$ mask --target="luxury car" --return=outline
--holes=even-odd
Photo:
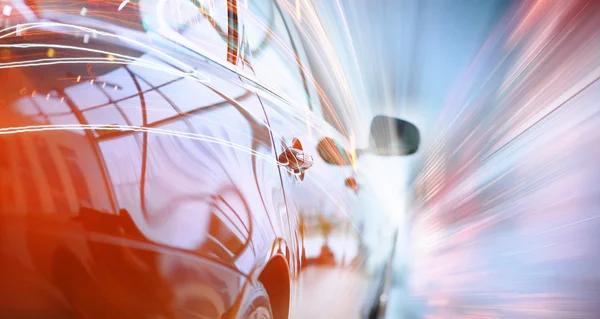
[[[377,313],[387,262],[368,263],[371,247],[362,240],[362,230],[370,218],[360,206],[363,189],[355,163],[361,154],[408,155],[417,151],[419,140],[418,128],[403,120],[382,116],[373,118],[370,147],[357,150],[335,120],[340,107],[328,102],[312,71],[302,35],[282,1],[268,0],[226,1],[142,0],[138,1],[58,0],[17,0],[4,3],[0,39],[0,249],[0,315],[7,318],[297,318],[303,301],[318,305],[324,301],[302,296],[303,274],[312,268],[353,270],[368,279],[359,300],[357,317]],[[345,243],[339,248],[332,241]]]

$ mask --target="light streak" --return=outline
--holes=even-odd
[[[426,218],[443,231],[443,239],[435,250],[428,251],[432,268],[427,279],[441,287],[425,294],[446,293],[460,300],[468,292],[489,289],[489,298],[514,298],[495,290],[505,284],[492,278],[472,285],[465,281],[478,281],[482,272],[489,271],[504,282],[509,281],[511,292],[518,282],[519,299],[531,298],[527,291],[545,291],[543,298],[555,306],[547,309],[540,299],[519,305],[516,311],[540,318],[598,317],[594,301],[583,282],[592,280],[596,275],[592,267],[582,271],[579,266],[595,261],[594,238],[599,218],[596,212],[598,192],[595,181],[597,175],[598,113],[597,104],[600,54],[597,47],[600,21],[595,1],[535,1],[521,4],[502,23],[469,68],[439,118],[444,124],[427,150],[425,164],[417,181],[426,183],[429,191],[433,182],[443,181],[444,185],[438,188],[436,196],[419,195],[420,202],[414,206],[418,230],[424,227]],[[512,316],[513,300],[494,305],[500,314]],[[448,154],[446,171],[440,177],[435,172],[440,154]],[[540,279],[533,274],[559,273],[562,281],[552,277]],[[417,234],[415,241],[425,240],[435,232],[430,230]],[[551,297],[551,289],[565,290],[564,294]],[[425,271],[426,263],[420,263],[417,271]],[[470,308],[482,308],[474,302]]]
[[[230,147],[242,152],[248,153],[269,163],[282,166],[270,156],[256,151],[251,148],[242,146],[227,140],[217,138],[213,136],[194,133],[188,133],[180,131],[129,125],[106,125],[64,124],[62,125],[36,125],[13,127],[6,127],[0,128],[0,135],[6,135],[33,132],[56,131],[89,130],[96,130],[117,131],[121,132],[125,131],[142,132],[178,137],[218,144],[223,146]]]
[[[194,79],[201,82],[207,82],[210,80],[201,73],[196,70],[192,67],[173,57],[169,54],[163,51],[145,44],[136,40],[114,34],[80,26],[70,24],[51,22],[40,22],[38,23],[32,23],[22,24],[22,31],[33,29],[48,27],[60,27],[69,28],[89,33],[96,32],[102,36],[111,37],[135,45],[140,46],[147,50],[168,61],[169,61],[187,71],[186,77]],[[62,46],[54,45],[54,47],[60,47],[99,53],[103,53],[107,55],[113,53],[106,51],[72,46],[60,45]],[[16,28],[14,26],[0,30],[0,33],[6,33],[0,36],[0,39],[13,35],[14,35],[15,31],[9,31]],[[45,47],[50,45],[38,44],[15,44],[14,47],[27,47],[32,46]],[[127,57],[126,55],[112,54],[116,56]],[[5,47],[11,47],[11,45],[2,45]],[[158,63],[150,62],[156,64]]]
[[[276,33],[267,26],[263,20],[249,12],[247,12],[249,20],[257,26],[263,29],[265,33],[271,35],[273,43],[277,44],[277,47],[271,47],[279,53],[283,53],[284,57],[287,57],[290,62],[296,64],[305,74],[307,83],[314,84],[318,95],[324,103],[323,108],[329,110],[339,123],[338,115],[346,109],[334,110],[334,109],[328,97],[315,80],[310,72],[304,68],[296,54],[288,48],[287,39],[280,38]],[[272,95],[290,107],[283,109],[291,114],[294,113],[304,117],[310,136],[312,128],[320,133],[325,133],[321,127],[312,123],[321,120],[313,116],[306,106],[305,102],[292,99],[286,95],[276,86],[271,86],[267,84],[263,84],[259,78],[251,77],[249,79],[259,85],[257,93],[267,98]],[[334,83],[341,82],[330,77]],[[270,89],[264,91],[265,86]],[[248,76],[243,76],[248,78]]]
[[[128,64],[135,65],[191,79],[195,81],[202,82],[196,77],[192,75],[193,73],[182,72],[178,70],[169,67],[165,67],[157,63],[149,61],[145,61],[131,57],[126,56],[122,56],[122,58],[116,58],[111,61],[105,58],[65,58],[43,59],[39,59],[27,61],[20,61],[0,63],[0,69],[18,67],[25,67],[62,64],[85,64],[89,63],[104,64]],[[5,47],[44,47],[49,46],[44,44],[36,45],[21,44],[11,45],[0,45],[0,48]],[[60,48],[95,52],[104,52],[99,50],[95,50],[69,46],[59,46]],[[78,82],[82,77],[78,76]]]
[[[2,12],[4,16],[10,16],[12,11],[12,7],[9,5],[4,5]]]
[[[340,128],[344,128],[342,118],[347,119],[348,123],[356,129],[361,126],[352,124],[358,124],[358,118],[355,95],[350,86],[340,60],[338,59],[337,54],[317,13],[313,6],[302,6],[305,12],[303,19],[306,23],[298,24],[298,30],[308,39],[307,43],[315,52],[323,52],[316,57],[325,68],[326,82],[337,84],[336,87],[340,92],[342,100],[341,102],[345,104],[343,108],[334,108],[329,98],[321,88],[319,84],[315,82],[316,88],[321,98],[325,103],[324,108],[328,109],[329,113],[333,115],[338,123]],[[281,6],[291,14],[295,8],[288,3],[283,3]]]
[[[119,6],[117,11],[121,11],[129,2],[129,0],[124,0]]]
[[[252,75],[238,73],[237,69],[232,67],[230,63],[222,63],[221,60],[213,56],[208,52],[173,30],[169,27],[168,22],[164,20],[163,15],[165,1],[161,1],[157,7],[159,20],[158,23],[158,30],[164,37],[172,39],[177,43],[192,49],[196,52],[200,52],[221,66],[237,73],[245,79],[255,85],[243,84],[246,89],[259,93],[261,96],[273,97],[281,103],[282,102],[289,106],[286,111],[296,112],[305,118],[307,111],[305,105],[300,105],[300,101],[295,101],[279,90],[263,82],[259,79]],[[284,49],[288,56],[297,64],[295,54],[285,49],[284,40],[275,38],[281,45],[280,47]],[[265,30],[269,30],[260,19],[258,19],[248,11],[249,18],[254,19],[256,23],[262,26]],[[321,97],[327,99],[326,95]],[[304,111],[302,114],[300,110]]]

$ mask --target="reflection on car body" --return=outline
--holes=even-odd
[[[274,0],[249,1],[249,8],[222,17],[219,12],[236,1],[216,1],[220,9],[210,8],[206,2],[175,1],[173,7],[165,7],[164,1],[149,0],[126,4],[122,11],[113,11],[121,1],[69,1],[47,2],[31,0],[15,5],[14,19],[28,25],[18,36],[12,26],[0,33],[4,53],[0,61],[0,219],[0,278],[5,284],[0,290],[0,312],[3,317],[178,318],[294,317],[303,269],[326,265],[332,269],[344,267],[361,271],[361,259],[368,258],[368,250],[361,245],[360,230],[353,220],[358,214],[359,189],[347,180],[356,174],[348,162],[353,160],[345,138],[320,117],[319,98],[296,30]],[[310,237],[324,236],[320,259],[306,254]],[[169,19],[180,8],[196,9],[204,19],[182,26],[174,22],[188,20],[198,12],[186,11],[179,20]],[[236,19],[238,35],[222,39],[228,19]],[[318,215],[324,228],[308,231],[306,220]],[[329,234],[346,243],[341,249],[328,249]],[[260,18],[268,16],[272,29],[261,34]],[[273,61],[285,75],[279,77],[265,67]],[[333,141],[337,148],[318,149],[318,141]],[[323,160],[347,156],[343,164]],[[363,304],[360,310],[369,311],[373,305]],[[311,112],[309,123],[305,111]]]

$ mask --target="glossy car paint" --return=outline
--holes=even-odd
[[[228,20],[215,8],[212,23],[194,27],[168,26],[152,34],[144,31],[169,19],[179,7],[159,1],[143,1],[115,10],[122,2],[28,2],[29,10],[15,11],[13,20],[34,23],[22,34],[9,29],[0,34],[3,47],[0,74],[0,281],[0,312],[4,318],[61,317],[106,318],[238,318],[255,282],[261,282],[267,290],[275,318],[295,317],[300,301],[327,308],[319,299],[302,298],[302,274],[307,268],[350,269],[363,274],[363,263],[369,255],[360,238],[360,225],[365,219],[359,204],[359,192],[345,181],[357,175],[353,166],[330,166],[318,154],[318,142],[329,137],[350,150],[349,142],[323,119],[308,65],[300,57],[295,65],[283,56],[275,63],[277,52],[239,51],[239,63],[227,64],[225,52],[232,49],[220,38]],[[290,47],[302,58],[302,46],[290,22],[273,1],[250,1],[250,9],[268,9],[275,25],[286,30]],[[301,179],[277,159],[287,147],[298,146],[315,161]],[[307,253],[308,238],[321,238],[325,232],[345,244],[342,249]],[[251,16],[240,14],[240,48],[260,38]],[[279,64],[280,75],[265,68],[269,63]],[[274,83],[277,76],[283,77],[284,89]],[[83,3],[88,9],[85,15],[78,14]],[[375,277],[371,282],[376,286],[381,283]],[[331,157],[340,150],[330,148]],[[371,304],[360,305],[367,312]]]

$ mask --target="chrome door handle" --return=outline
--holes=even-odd
[[[301,143],[298,139],[294,138],[292,142],[292,146],[287,146],[285,142],[282,139],[282,144],[285,150],[278,157],[278,161],[280,165],[288,166],[288,172],[294,175],[297,182],[303,182],[305,174],[305,170],[311,167],[314,163],[313,157],[304,153],[303,148]]]
[[[314,164],[314,160],[312,156],[304,154],[303,150],[301,150],[291,147],[287,147],[284,152],[279,155],[278,160],[280,164],[288,167],[293,173],[298,174],[302,173],[309,168]]]

